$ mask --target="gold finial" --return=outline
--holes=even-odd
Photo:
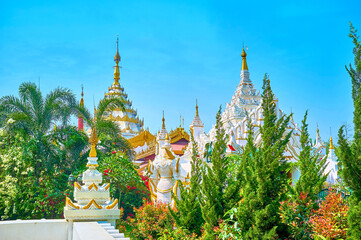
[[[84,107],[84,103],[83,96],[84,96],[83,89],[83,85],[81,85],[82,90],[81,95],[80,106],[83,107]]]
[[[165,120],[164,115],[164,111],[163,109],[163,113],[162,124],[162,129],[165,129]]]
[[[117,50],[116,54],[114,58],[114,60],[116,63],[117,64],[121,61],[121,57],[120,57],[118,49],[119,43],[119,35],[117,35],[117,41],[116,42],[117,46]]]
[[[317,138],[321,137],[320,136],[319,132],[318,123],[317,124],[317,131],[316,129],[317,133]]]
[[[330,145],[329,149],[334,149],[332,135],[330,138]]]
[[[112,85],[119,85],[120,74],[119,69],[120,68],[119,63],[121,60],[121,58],[119,54],[118,47],[119,38],[117,34],[117,42],[116,40],[117,46],[117,50],[116,54],[114,58],[115,63],[116,61],[116,66],[113,68],[115,68],[114,73],[114,84]]]
[[[248,70],[248,68],[246,58],[247,55],[243,47],[243,50],[241,54],[242,60],[242,66],[241,70]]]
[[[196,116],[199,116],[198,109],[197,98],[196,101]]]
[[[96,149],[96,145],[98,142],[98,140],[95,127],[92,127],[92,130],[91,135],[89,139],[89,143],[91,144],[91,148],[90,152],[89,157],[95,157],[97,156]]]
[[[179,128],[182,128],[182,117],[180,113],[180,123]]]
[[[169,137],[168,132],[165,137],[166,140],[169,140]]]

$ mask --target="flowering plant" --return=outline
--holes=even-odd
[[[312,229],[309,223],[309,219],[315,211],[312,199],[310,199],[307,193],[300,193],[300,195],[295,199],[292,198],[286,201],[281,202],[280,211],[281,221],[287,225],[289,229],[289,237],[296,239],[311,239]]]
[[[321,236],[328,239],[345,239],[347,231],[347,215],[348,207],[346,202],[341,198],[341,193],[337,194],[335,191],[330,191],[326,198],[320,205],[320,207],[311,218],[310,221],[315,236]]]
[[[130,226],[133,230],[130,234],[132,239],[157,239],[163,235],[163,234],[168,235],[173,231],[173,227],[175,223],[168,209],[167,205],[160,204],[154,205],[153,203],[144,201],[144,205],[137,209],[134,209],[135,213],[135,216],[129,217],[128,220]]]

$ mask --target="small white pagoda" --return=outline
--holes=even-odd
[[[330,139],[330,143],[329,152],[327,156],[326,163],[327,166],[326,167],[324,172],[325,174],[329,173],[328,174],[326,182],[331,185],[336,184],[338,179],[338,159],[335,153],[335,150],[333,144],[333,140],[331,136]]]
[[[102,180],[102,174],[95,168],[98,167],[96,149],[96,145],[98,141],[95,128],[92,128],[92,132],[89,141],[91,144],[91,150],[89,155],[87,164],[88,170],[85,171],[82,176],[83,186],[74,181],[74,198],[76,202],[72,202],[70,198],[66,197],[66,204],[64,208],[64,218],[71,221],[106,221],[115,227],[115,221],[120,218],[120,210],[118,207],[118,200],[110,198],[110,195],[109,191],[110,183],[105,183],[101,186]]]

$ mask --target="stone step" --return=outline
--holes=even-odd
[[[106,230],[114,230],[115,229],[114,226],[101,226]]]
[[[119,230],[117,229],[113,229],[115,230],[108,230],[106,231],[112,235],[113,234],[119,234]]]
[[[111,226],[111,224],[109,223],[100,223],[99,225],[103,227],[106,226]]]
[[[112,237],[117,238],[124,238],[124,233],[120,233],[116,234],[111,234]]]

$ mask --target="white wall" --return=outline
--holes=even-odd
[[[68,233],[68,223],[65,219],[53,220],[26,220],[4,221],[0,221],[0,240],[50,240],[67,240]]]

